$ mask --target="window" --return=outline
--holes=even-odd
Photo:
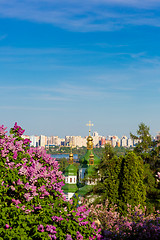
[[[94,160],[91,159],[90,161],[90,165],[94,165]]]
[[[70,178],[70,183],[72,183],[72,178]]]

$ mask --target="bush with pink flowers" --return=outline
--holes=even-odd
[[[90,206],[91,214],[93,218],[98,224],[100,228],[101,226],[103,236],[103,240],[122,239],[126,239],[132,240],[136,239],[139,240],[148,240],[150,239],[155,240],[159,240],[160,238],[160,212],[158,211],[155,212],[149,215],[146,215],[145,212],[140,209],[140,206],[134,207],[134,209],[129,205],[127,205],[128,209],[127,210],[127,214],[125,217],[121,215],[117,211],[117,207],[118,206],[114,205],[110,208],[109,207],[109,203],[110,202],[106,201],[105,205],[99,204],[95,206],[94,205]]]
[[[67,201],[64,196],[63,192],[61,188],[64,184],[64,178],[59,170],[58,163],[47,154],[43,148],[33,148],[29,147],[29,140],[21,138],[24,131],[16,122],[14,126],[10,131],[10,135],[7,135],[4,126],[0,126],[0,240],[9,239],[25,240],[34,239],[60,239],[64,240],[85,239],[102,239],[99,233],[101,230],[97,228],[90,215],[90,210],[83,206],[78,206],[78,199],[74,199],[71,201]]]

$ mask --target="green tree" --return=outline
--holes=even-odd
[[[110,203],[118,204],[119,200],[119,191],[120,179],[121,167],[122,161],[122,157],[119,157],[115,156],[110,159],[109,158],[107,164],[106,173],[107,177],[105,178],[104,183],[105,190],[104,195],[105,199],[104,200],[107,198],[109,200],[109,204]]]
[[[120,212],[125,213],[127,209],[127,204],[134,206],[132,207],[139,205],[144,206],[145,201],[146,197],[146,188],[143,181],[144,179],[144,171],[143,166],[144,168],[142,157],[138,156],[133,152],[129,152],[124,156],[116,157],[114,150],[110,145],[106,145],[104,151],[104,155],[102,161],[97,169],[99,174],[99,179],[96,186],[94,187],[93,192],[101,197],[96,199],[95,203],[100,202],[105,203],[107,198],[109,202],[109,206],[113,204],[117,204]]]
[[[67,167],[69,164],[68,160],[65,158],[60,158],[58,162],[59,164],[59,170],[63,172],[64,172]]]
[[[115,155],[112,147],[108,144],[106,144],[104,149],[103,150],[103,155],[101,163],[97,166],[96,171],[97,172],[96,177],[98,180],[98,181],[94,188],[93,187],[93,192],[99,195],[99,201],[100,201],[106,197],[102,195],[104,195],[105,189],[104,180],[106,179],[107,175],[106,169],[107,169],[108,160],[112,158]],[[102,196],[102,199],[101,198]]]
[[[137,134],[138,136],[131,134],[132,139],[137,139],[141,141],[137,145],[134,149],[134,152],[142,158],[144,162],[144,174],[145,176],[144,181],[146,188],[147,195],[146,196],[146,203],[148,210],[152,211],[153,206],[154,207],[159,210],[160,204],[160,189],[155,176],[160,170],[160,147],[158,146],[157,145],[158,141],[152,141],[151,136],[149,132],[149,127],[147,127],[144,123],[140,123],[138,131],[137,129]]]
[[[160,146],[157,146],[157,142],[158,141],[154,142],[154,145],[150,153],[150,163],[149,161],[151,169],[155,172],[156,172],[160,171]]]
[[[112,159],[115,155],[115,153],[112,146],[110,144],[106,144],[104,149],[103,154],[102,160],[98,167],[98,170],[101,177],[102,175],[101,179],[102,177],[102,182],[103,180],[106,176],[107,172],[104,172],[104,168],[105,170],[108,166],[108,161]]]
[[[100,196],[98,200],[101,202],[105,203],[106,199],[110,200],[109,201],[109,204],[114,203],[118,204],[119,192],[119,183],[121,167],[121,159],[123,158],[118,158],[116,155],[114,150],[113,147],[108,144],[106,144],[104,150],[103,157],[101,162],[97,169],[98,176],[96,177],[99,179],[97,185],[93,188],[94,193],[98,193],[99,197]]]
[[[158,197],[160,194],[160,190],[158,188],[158,183],[156,177],[155,179],[155,175],[151,169],[149,164],[144,164],[144,183],[146,187],[146,202],[147,212],[152,212],[154,209],[155,208],[158,210],[160,206]]]
[[[143,162],[142,158],[138,156],[133,152],[129,152],[122,160],[121,171],[120,186],[119,191],[120,207],[123,212],[127,209],[127,204],[132,205],[130,206],[134,207],[138,205],[144,206],[145,205],[146,195],[146,188],[143,181],[144,179],[144,173]]]
[[[139,128],[137,131],[137,135],[139,136],[133,135],[135,134],[130,133],[130,137],[135,140],[138,140],[139,142],[135,148],[135,151],[142,153],[141,152],[147,153],[150,149],[152,145],[152,140],[151,136],[149,132],[150,128],[146,125],[144,123],[140,123]]]

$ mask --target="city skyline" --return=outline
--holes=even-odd
[[[23,1],[12,0],[10,3],[3,0],[0,3],[0,93],[0,125],[4,124],[9,130],[16,122],[24,129],[26,135],[38,135],[42,134],[48,136],[53,134],[61,136],[76,135],[86,136],[88,132],[85,124],[91,119],[94,124],[93,131],[106,135],[129,136],[130,131],[135,134],[139,124],[143,122],[150,127],[150,134],[155,137],[160,130],[159,120],[160,116],[160,50],[159,46],[160,38],[160,19],[158,10],[160,6],[160,0],[148,0],[141,2],[134,0],[129,1],[123,0],[86,0],[85,4],[79,1],[65,0],[60,1],[55,0]]]
[[[85,135],[66,135],[62,136],[58,135],[50,135],[52,134],[48,135],[40,134],[41,135],[33,134],[28,135],[24,133],[24,136],[42,136],[51,137],[55,136],[60,138],[63,139],[66,137],[70,137],[79,136],[85,138],[89,137],[88,136],[87,134]],[[119,136],[112,134],[107,134],[109,135],[105,134],[100,134],[96,131],[92,132],[91,131],[91,136],[94,136],[95,133],[98,134],[99,137],[106,137],[106,138],[110,137],[114,137],[114,136],[119,138],[119,139],[125,136],[125,137],[130,138],[130,136],[128,136],[124,134],[123,134],[120,136]],[[155,136],[152,135],[150,136],[152,137],[156,137],[158,135],[160,135],[160,131],[159,130]]]
[[[56,136],[51,136],[39,135],[41,136],[33,135],[30,136],[26,135],[21,136],[24,138],[29,138],[30,140],[30,146],[38,147],[42,147],[57,146],[74,147],[87,147],[88,136],[82,137],[84,136],[70,136],[70,135],[62,137]],[[112,135],[106,136],[97,134],[99,133],[94,131],[92,135],[90,130],[88,135],[92,136],[93,144],[94,147],[103,147],[106,145],[104,144],[109,144],[113,147],[133,147],[137,145],[137,143],[141,142],[141,139],[133,139],[124,135],[120,137]],[[155,136],[151,136],[152,140],[156,141],[160,139],[160,132]]]

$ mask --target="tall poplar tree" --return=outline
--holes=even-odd
[[[119,200],[119,188],[120,182],[121,166],[123,157],[119,157],[115,156],[108,160],[106,167],[106,174],[107,176],[105,180],[104,179],[104,184],[105,190],[104,195],[105,199],[107,198],[111,204],[118,204]]]
[[[120,205],[121,210],[124,211],[127,209],[127,204],[129,204],[133,207],[139,205],[143,206],[145,205],[146,195],[146,188],[143,181],[144,179],[144,175],[143,162],[142,158],[138,156],[133,152],[129,152],[124,158],[122,162],[121,174],[120,183],[119,193]]]

